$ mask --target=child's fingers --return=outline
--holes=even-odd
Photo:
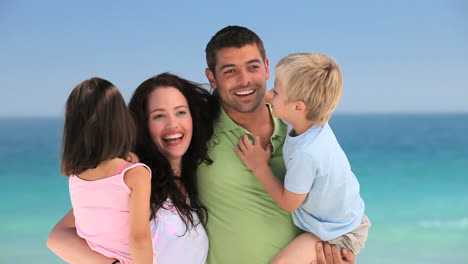
[[[252,145],[250,141],[249,140],[247,135],[245,135],[240,138],[242,140],[242,144],[240,144],[242,148],[243,149],[248,150]]]
[[[244,137],[242,136],[240,137],[239,138],[239,142],[238,146],[240,149],[242,151],[248,148],[246,147],[244,141]]]
[[[235,150],[238,155],[244,164],[248,164],[246,162],[246,156],[244,152],[242,150],[239,145],[236,145],[235,148]]]
[[[250,147],[254,145],[250,142],[248,135],[247,134],[242,138],[244,138],[244,142],[247,147]]]
[[[235,148],[236,153],[242,158],[244,155],[245,157],[245,154],[242,150],[239,145],[236,145]]]
[[[129,152],[127,157],[126,160],[127,161],[133,163],[138,163],[140,162],[139,158],[135,153],[131,152]]]

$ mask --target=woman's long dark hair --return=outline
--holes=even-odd
[[[219,112],[219,102],[212,97],[210,93],[197,84],[168,73],[162,73],[143,82],[135,91],[129,103],[129,109],[135,123],[137,132],[135,152],[143,163],[149,166],[153,172],[151,181],[152,187],[150,200],[151,204],[151,218],[155,217],[157,210],[164,207],[165,202],[169,197],[186,225],[186,230],[199,224],[192,216],[193,211],[197,214],[201,223],[206,223],[207,218],[206,209],[198,202],[198,193],[196,185],[196,168],[203,162],[209,165],[213,162],[208,154],[207,144],[213,133],[213,123]],[[151,93],[158,88],[169,86],[179,90],[186,98],[192,118],[193,126],[193,136],[187,151],[182,158],[182,165],[180,178],[176,179],[168,159],[158,150],[150,135],[148,124],[148,99]],[[179,181],[186,193],[182,192],[176,181]]]

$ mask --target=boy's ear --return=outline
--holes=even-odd
[[[205,69],[205,74],[209,82],[212,89],[216,89],[217,88],[216,83],[215,77],[213,72],[208,68]]]
[[[306,105],[302,100],[298,100],[296,101],[295,110],[301,113],[304,113],[306,110]]]

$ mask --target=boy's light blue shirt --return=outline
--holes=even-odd
[[[315,234],[322,240],[326,241],[336,238],[353,230],[360,225],[364,212],[364,203],[359,193],[359,184],[351,169],[347,158],[337,141],[335,136],[328,123],[322,126],[313,126],[303,133],[295,137],[291,136],[292,127],[288,125],[288,134],[283,149],[283,153],[287,171],[284,183],[286,189],[292,192],[300,194],[309,193],[301,206],[292,214],[294,223],[301,229]]]

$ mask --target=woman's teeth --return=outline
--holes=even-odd
[[[163,137],[163,140],[169,142],[173,142],[177,141],[183,137],[183,134],[181,133],[175,133],[177,134],[173,134]]]

